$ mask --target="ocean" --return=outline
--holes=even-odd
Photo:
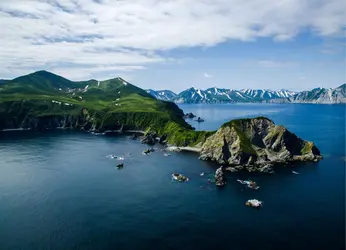
[[[261,249],[345,249],[345,105],[273,104],[232,104],[214,105],[200,104],[196,105],[179,105],[186,112],[192,112],[206,120],[203,124],[188,120],[198,130],[215,130],[223,123],[231,119],[263,115],[272,119],[277,124],[283,125],[303,139],[314,141],[325,159],[317,163],[296,164],[294,168],[300,175],[292,174],[290,167],[277,169],[275,175],[240,172],[227,174],[227,185],[220,190],[208,182],[208,178],[219,166],[213,163],[200,161],[195,153],[174,153],[167,158],[159,147],[152,155],[146,156],[141,152],[148,147],[130,139],[126,136],[99,136],[77,131],[53,130],[41,132],[27,131],[0,133],[0,249],[142,249],[230,249],[234,250]],[[253,179],[261,188],[256,191],[247,189],[235,180],[240,179]],[[263,207],[259,210],[246,207],[244,202],[252,197],[263,201]],[[172,172],[182,173],[191,179],[188,183],[172,182],[171,177]],[[123,169],[119,170],[115,167],[120,161],[106,157],[112,154],[125,157]]]

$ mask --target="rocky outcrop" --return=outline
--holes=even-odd
[[[236,167],[231,170],[247,168],[250,171],[256,171],[272,173],[272,166],[278,164],[284,164],[296,161],[317,161],[322,159],[319,149],[311,142],[305,141],[295,135],[282,126],[275,125],[273,121],[263,117],[258,118],[234,120],[225,124],[214,134],[207,138],[202,146],[200,159],[214,161],[220,164]]]
[[[131,140],[136,140],[138,137],[136,133],[135,133],[131,136],[130,137]]]
[[[141,140],[141,143],[145,144],[154,145],[156,142],[157,134],[154,132],[148,132],[148,134],[147,132]]]
[[[163,145],[165,145],[167,142],[167,136],[168,138],[167,134],[163,134],[159,139],[159,143]]]
[[[192,119],[196,117],[196,115],[194,115],[194,114],[190,112],[191,113],[186,113],[184,116],[184,118],[187,118]]]
[[[221,167],[217,169],[215,173],[215,182],[216,186],[220,186],[220,187],[225,185],[226,183],[223,170],[223,167]]]

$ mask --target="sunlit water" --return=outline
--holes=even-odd
[[[277,170],[274,176],[243,173],[229,173],[227,187],[218,189],[208,183],[208,174],[216,170],[217,165],[198,160],[197,155],[190,153],[176,153],[166,158],[160,150],[147,157],[140,153],[147,147],[138,142],[129,140],[126,136],[114,137],[98,136],[74,131],[20,132],[9,132],[0,134],[0,249],[197,249],[344,249],[344,232],[345,130],[345,106],[315,105],[248,105],[181,105],[185,112],[193,112],[205,119],[205,123],[190,122],[198,129],[215,130],[224,122],[234,118],[263,115],[270,117],[278,124],[283,124],[302,138],[314,141],[326,158],[321,162],[297,165],[295,170],[301,174],[295,175],[287,168]],[[251,178],[259,183],[260,189],[256,191],[246,189],[235,181],[239,178]],[[243,205],[249,198],[257,198],[264,201],[264,207],[258,211]],[[115,169],[118,161],[105,157],[111,154],[122,155],[132,153],[125,157],[125,167],[121,170]],[[175,183],[170,180],[172,172],[181,172],[191,179],[188,183]]]

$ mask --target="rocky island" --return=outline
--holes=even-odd
[[[234,171],[245,168],[249,171],[271,172],[274,165],[287,164],[291,162],[302,161],[319,161],[322,157],[318,148],[311,142],[303,140],[292,133],[282,126],[275,125],[270,119],[263,117],[233,120],[225,124],[205,141],[201,147],[201,154],[200,158],[203,160],[211,160],[223,165],[230,166],[228,170]]]
[[[184,119],[184,113],[176,104],[155,99],[145,91],[129,83],[120,77],[104,81],[91,80],[80,82],[74,82],[46,71],[39,71],[34,73],[11,80],[5,81],[0,84],[0,131],[19,129],[39,130],[52,129],[78,129],[90,132],[97,132],[116,131],[120,132],[133,131],[145,131],[145,136],[142,140],[143,143],[153,144],[157,141],[163,144],[168,144],[192,150],[200,153],[200,159],[214,161],[227,167],[227,170],[236,171],[244,168],[251,171],[271,172],[273,166],[279,164],[285,164],[296,161],[317,161],[322,159],[319,149],[311,142],[305,141],[295,135],[282,126],[278,126],[272,121],[264,117],[234,120],[224,124],[216,131],[195,131]]]

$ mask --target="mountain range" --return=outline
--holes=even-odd
[[[151,89],[147,90],[147,93],[160,100],[171,101],[177,103],[236,103],[251,102],[296,103],[310,103],[331,104],[346,103],[346,83],[336,88],[316,88],[309,91],[296,92],[283,89],[277,91],[265,89],[259,89],[255,90],[251,89],[246,89],[238,90],[218,88],[214,87],[203,90],[196,88],[190,88],[181,92],[182,93],[177,94],[169,90],[164,90],[156,91]]]

